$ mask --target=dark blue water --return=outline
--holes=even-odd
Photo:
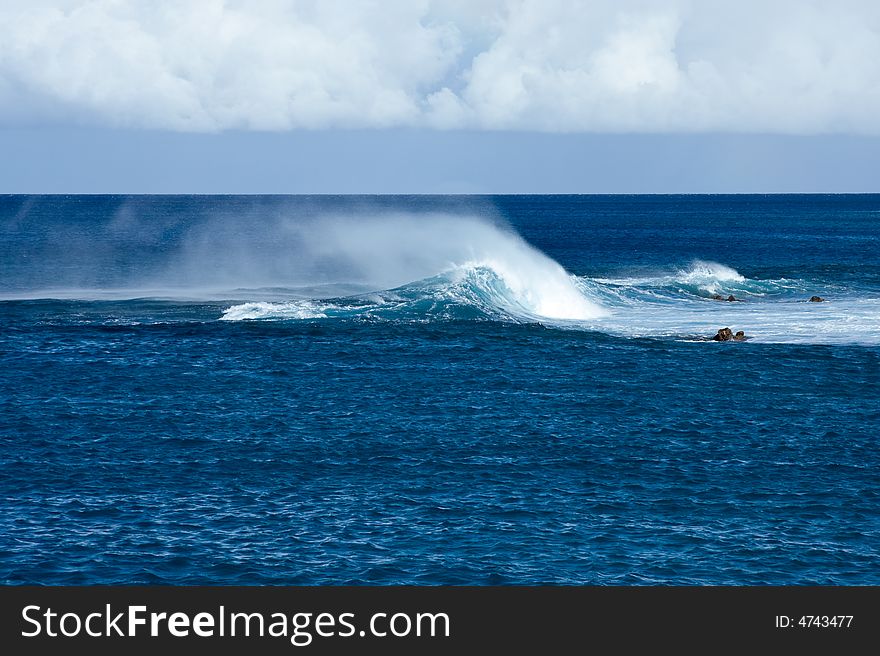
[[[0,197],[0,569],[3,583],[428,584],[880,584],[880,195],[857,196],[457,197]],[[748,342],[718,343],[706,339],[725,326],[746,331]]]

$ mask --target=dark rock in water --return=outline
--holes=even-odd
[[[715,341],[729,341],[734,338],[732,331],[726,327],[718,330],[716,335],[712,339]]]
[[[809,300],[809,302],[824,302],[825,300],[824,298],[817,296],[812,296]]]
[[[744,331],[738,331],[735,335],[730,328],[726,327],[719,330],[712,339],[715,341],[744,341],[748,339],[745,335]]]
[[[729,302],[733,302],[738,300],[733,295],[729,295],[726,300]]]

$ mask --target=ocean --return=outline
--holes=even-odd
[[[1,196],[0,209],[0,579],[5,584],[519,584],[880,584],[880,195],[675,196]],[[745,341],[715,342],[711,337],[724,327],[745,331]]]

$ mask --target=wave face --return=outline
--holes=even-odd
[[[420,217],[393,215],[355,221],[336,217],[309,227],[308,235],[290,257],[320,261],[322,266],[347,275],[346,283],[362,286],[373,286],[378,291],[320,302],[316,298],[242,304],[229,308],[222,319],[307,319],[396,313],[407,318],[441,316],[471,316],[474,311],[488,317],[521,320],[589,321],[608,313],[577,284],[577,280],[558,263],[530,245],[514,232],[500,225],[475,217],[461,217],[433,214]],[[384,288],[374,286],[398,282],[402,283]]]

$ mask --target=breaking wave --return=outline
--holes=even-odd
[[[332,259],[336,269],[352,272],[362,278],[351,282],[401,280],[400,284],[377,288],[384,291],[320,301],[313,299],[289,300],[279,303],[246,303],[231,307],[222,315],[224,320],[320,318],[394,312],[430,316],[466,316],[475,311],[482,315],[516,320],[587,321],[606,315],[607,311],[589,295],[561,265],[530,245],[514,232],[484,220],[468,217],[431,216],[418,219],[391,216],[378,218],[363,225],[350,222],[326,222],[321,228],[320,239],[312,237],[310,250]]]
[[[607,315],[608,311],[589,298],[588,293],[580,288],[575,277],[569,275],[555,262],[543,257],[539,260],[528,260],[525,266],[514,267],[502,261],[463,264],[436,276],[391,289],[362,295],[324,300],[307,299],[278,302],[251,302],[231,306],[221,315],[223,320],[351,318],[364,317],[391,319],[426,320],[433,318],[484,318],[519,321],[586,322]]]
[[[688,266],[657,275],[614,278],[575,277],[566,273],[559,265],[542,255],[531,261],[532,269],[498,261],[462,264],[435,276],[380,292],[330,299],[303,299],[280,302],[252,302],[232,305],[221,315],[223,320],[303,320],[364,319],[415,322],[456,319],[485,319],[520,322],[535,322],[573,329],[582,329],[625,337],[705,340],[719,328],[727,326],[743,330],[756,341],[768,343],[880,343],[880,298],[856,296],[847,290],[817,281],[749,278],[727,265],[696,260]],[[816,294],[829,297],[825,303],[811,303],[808,298]],[[734,296],[737,302],[727,302],[728,296]]]
[[[653,295],[658,293],[662,294],[688,297],[711,298],[717,295],[743,294],[759,296],[797,288],[796,282],[783,279],[749,279],[734,269],[721,263],[699,260],[694,260],[689,266],[677,269],[672,272],[649,276],[605,279],[601,278],[596,281],[613,289],[627,288],[636,292],[645,291]]]

